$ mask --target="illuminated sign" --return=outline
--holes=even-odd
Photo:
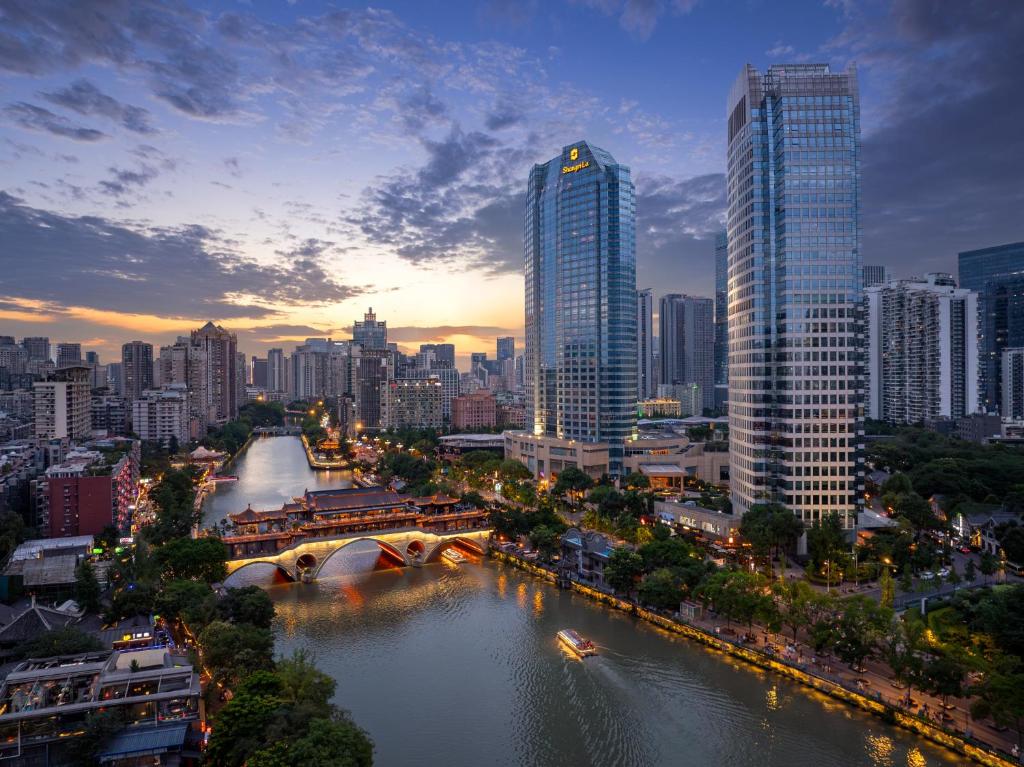
[[[573,147],[570,151],[570,160],[575,162],[578,158],[579,152],[578,148]]]
[[[561,170],[562,174],[574,173],[589,167],[590,165],[589,161],[582,161],[570,166],[563,166]]]

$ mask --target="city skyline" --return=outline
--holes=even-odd
[[[724,224],[724,93],[742,65],[824,60],[839,68],[855,58],[862,87],[865,263],[884,263],[897,278],[954,269],[956,252],[1020,240],[1012,213],[1021,202],[1011,158],[1023,156],[1009,120],[970,120],[993,101],[1012,111],[1013,42],[1022,15],[950,6],[934,16],[923,3],[897,2],[867,11],[836,3],[809,8],[745,5],[757,34],[732,28],[735,8],[688,2],[670,4],[569,4],[545,9],[494,3],[470,14],[455,6],[435,15],[408,4],[387,10],[334,12],[313,2],[251,14],[225,7],[168,8],[148,2],[134,15],[116,4],[97,12],[108,38],[91,38],[76,28],[75,15],[43,2],[0,10],[13,44],[0,63],[7,98],[0,108],[0,158],[6,181],[0,201],[0,237],[22,256],[0,291],[0,317],[9,333],[80,343],[112,361],[123,344],[139,337],[158,346],[211,319],[238,334],[240,350],[258,354],[320,336],[343,338],[369,305],[389,321],[389,336],[408,351],[428,342],[454,342],[462,359],[507,334],[522,342],[520,182],[530,166],[584,135],[633,168],[637,186],[638,286],[712,297],[714,233]],[[597,53],[609,45],[630,53],[614,73]],[[259,46],[281,53],[273,66],[253,56]],[[932,126],[956,126],[957,150]],[[940,96],[926,85],[938,78],[948,85]],[[961,186],[976,190],[968,201],[954,191]],[[1001,146],[999,166],[984,148]],[[143,22],[164,35],[146,35]]]

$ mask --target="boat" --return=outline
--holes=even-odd
[[[238,476],[232,475],[227,475],[223,476],[211,476],[207,479],[212,482],[233,482],[238,481]]]
[[[562,629],[557,635],[560,641],[579,657],[582,658],[597,654],[597,649],[593,642],[584,638],[576,631],[572,629]]]
[[[456,564],[461,564],[467,562],[467,558],[458,551],[450,548],[442,552],[441,556]]]

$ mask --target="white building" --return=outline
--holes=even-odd
[[[867,411],[869,417],[894,423],[917,423],[936,418],[957,418],[975,413],[979,405],[978,299],[976,292],[957,288],[951,275],[935,273],[922,279],[894,280],[865,290],[867,322]]]
[[[188,391],[184,385],[178,384],[158,390],[146,390],[132,404],[132,421],[134,430],[143,441],[158,442],[166,446],[175,438],[180,445],[188,444],[190,436],[190,419]]]
[[[85,366],[63,368],[54,373],[49,380],[33,382],[35,437],[45,440],[56,439],[84,440],[91,436],[91,409],[90,370]]]

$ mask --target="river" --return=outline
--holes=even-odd
[[[269,588],[277,610],[275,629],[280,654],[302,647],[314,653],[318,665],[338,682],[337,699],[370,734],[376,744],[376,764],[386,767],[417,764],[456,767],[480,765],[717,765],[798,767],[913,766],[963,764],[963,759],[849,707],[568,592],[502,564],[481,559],[459,566],[444,561],[417,569],[376,569],[377,547],[354,544],[332,559],[332,574],[313,584],[291,584]],[[291,459],[290,439],[278,438],[256,441],[234,466],[241,480],[230,489],[234,499],[275,501],[310,487],[334,484]],[[555,641],[557,629],[575,627],[599,646],[600,655],[580,662]],[[220,488],[206,503],[223,508]],[[295,471],[289,488],[282,470],[287,465]]]

